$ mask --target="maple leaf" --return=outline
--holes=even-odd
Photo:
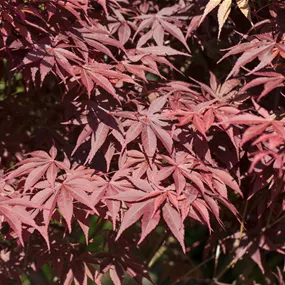
[[[214,100],[204,102],[197,105],[192,104],[187,106],[187,108],[184,107],[177,110],[173,113],[176,115],[179,122],[176,126],[183,126],[191,123],[206,139],[207,135],[206,134],[210,127],[218,125],[216,126],[220,127],[226,133],[235,147],[238,154],[238,146],[232,128],[227,121],[226,118],[229,118],[231,115],[239,113],[238,109],[234,107],[230,107],[222,105],[211,105],[215,102],[215,98]],[[215,94],[204,84],[202,88],[207,90],[208,94],[209,93]],[[218,121],[219,123],[214,122]]]
[[[159,47],[163,47],[164,43],[164,35],[165,31],[166,31],[173,36],[179,40],[186,48],[190,52],[189,48],[182,32],[178,27],[179,23],[179,16],[172,16],[177,10],[178,6],[173,6],[171,7],[165,8],[159,11],[155,14],[150,14],[134,17],[137,19],[142,20],[134,36],[134,39],[137,34],[141,32],[142,30],[151,26],[151,30],[142,36],[140,38],[137,44],[137,48],[139,48],[145,44],[149,39],[153,38]],[[170,22],[175,21],[175,25]]]
[[[187,30],[186,36],[186,40],[189,36],[189,35],[193,33],[193,31],[197,29],[201,20],[202,16],[203,15],[198,15],[194,16],[191,20]]]
[[[94,266],[99,265],[99,261],[94,258],[94,252],[79,252],[77,246],[71,244],[66,242],[60,234],[59,236],[52,234],[50,238],[51,240],[51,247],[49,251],[42,247],[31,245],[30,249],[34,256],[38,257],[40,261],[36,266],[37,271],[44,264],[48,261],[51,261],[51,265],[57,274],[61,283],[64,284],[71,284],[73,281],[76,285],[83,284],[87,284],[88,278],[95,281],[95,276],[99,273],[95,270]]]
[[[252,100],[254,104],[256,110],[259,114],[261,116],[257,116],[252,114],[241,114],[233,117],[228,120],[233,124],[236,124],[255,125],[250,127],[244,132],[242,140],[242,144],[245,144],[246,142],[263,133],[270,127],[272,127],[275,132],[279,135],[283,137],[284,137],[285,133],[284,128],[284,123],[285,125],[284,119],[280,120],[276,120],[276,115],[274,114],[270,115],[267,111]]]
[[[101,280],[105,273],[109,271],[111,279],[116,285],[121,285],[123,284],[125,272],[133,278],[135,279],[138,284],[142,284],[142,279],[145,278],[153,284],[149,276],[145,267],[142,263],[140,259],[133,253],[134,247],[129,241],[123,238],[115,242],[115,235],[113,232],[107,231],[105,235],[106,245],[110,249],[110,253],[105,251],[95,255],[96,259],[100,258],[100,267],[99,274],[95,275],[95,280],[96,284],[101,284]]]
[[[101,52],[105,54],[111,58],[116,61],[115,57],[111,51],[107,46],[112,46],[122,50],[124,50],[124,48],[123,44],[119,41],[113,38],[109,31],[104,27],[98,24],[99,23],[95,23],[91,26],[85,26],[77,30],[80,34],[80,36],[88,46],[93,48],[97,51]]]
[[[155,69],[155,70],[149,67],[145,66],[141,64],[134,64],[132,61],[128,60],[124,60],[126,61],[121,61],[121,62],[117,67],[118,70],[122,69],[122,71],[126,71],[133,75],[135,75],[140,78],[147,82],[146,76],[144,75],[148,72],[151,73],[155,73],[156,75],[161,76],[161,75],[158,70]]]
[[[251,15],[251,11],[249,3],[251,1],[247,0],[237,0],[237,5],[240,10],[244,15],[251,23],[252,24],[253,24],[252,22]]]
[[[62,69],[66,71],[70,75],[74,77],[75,75],[73,71],[73,67],[69,61],[73,61],[80,65],[83,60],[75,54],[67,49],[69,46],[65,44],[60,44],[53,46],[47,44],[43,45],[44,44],[39,44],[35,45],[34,49],[30,50],[25,57],[20,65],[15,68],[17,68],[41,61],[40,64],[33,72],[33,78],[35,79],[37,71],[40,73],[41,83],[43,82],[47,74],[55,67],[59,70]],[[62,80],[65,81],[65,77],[60,73],[59,74]]]
[[[184,238],[184,225],[180,215],[179,214],[175,209],[168,204],[165,204],[165,205],[162,210],[163,214],[163,217],[166,223],[175,237],[176,237],[180,244],[182,248],[184,253],[185,253]]]
[[[120,201],[118,201],[107,199],[107,197],[112,197],[121,193],[129,193],[132,189],[132,184],[124,178],[130,173],[130,169],[122,169],[116,172],[111,178],[103,179],[105,178],[99,177],[92,183],[93,187],[94,187],[93,192],[90,197],[90,199],[95,206],[99,201],[103,200],[109,212],[109,216],[111,216],[113,227],[115,230],[121,204]]]
[[[212,97],[218,101],[221,102],[225,102],[229,100],[233,100],[237,94],[238,92],[232,89],[236,88],[240,83],[240,79],[236,79],[226,80],[222,85],[216,77],[211,71],[210,74],[210,88],[205,84],[195,80],[196,79],[191,79],[200,85],[202,90],[206,92]]]
[[[179,55],[190,56],[187,54],[179,51],[167,46],[162,47],[154,46],[149,46],[151,47],[141,48],[131,49],[127,51],[128,59],[132,62],[136,62],[140,61],[143,63],[142,67],[144,68],[140,67],[140,70],[145,70],[158,76],[162,78],[164,78],[161,73],[158,67],[158,64],[162,64],[166,65],[170,68],[180,72],[174,65],[165,58],[166,55]],[[137,75],[138,75],[138,71],[136,70],[137,71],[133,73]],[[131,72],[133,72],[132,69]]]
[[[151,103],[148,109],[143,109],[138,105],[138,120],[135,115],[132,119],[126,120],[124,124],[131,124],[126,133],[126,137],[124,147],[135,139],[140,135],[141,135],[142,144],[146,153],[149,157],[153,157],[157,147],[157,137],[160,140],[170,154],[172,150],[173,143],[172,139],[169,133],[163,128],[169,124],[164,121],[163,115],[159,114],[160,111],[167,101],[167,96],[157,98]],[[124,115],[124,113],[117,113],[117,115]],[[116,115],[116,113],[113,114]],[[136,119],[136,121],[133,120]]]
[[[139,189],[136,190],[120,191],[120,193],[113,195],[109,195],[106,199],[130,202],[132,204],[125,213],[116,240],[120,237],[123,231],[125,230],[137,221],[143,216],[142,233],[139,243],[141,243],[146,236],[158,225],[160,218],[160,208],[162,208],[164,219],[175,236],[179,241],[184,251],[184,240],[183,242],[184,230],[181,219],[180,225],[176,225],[180,215],[178,208],[178,196],[172,191],[174,187],[168,187],[169,189],[164,190],[161,186],[147,183],[143,179],[128,176],[129,180]],[[177,210],[170,208],[167,204],[167,199]]]
[[[204,186],[199,173],[194,173],[196,174],[191,173],[192,171],[199,162],[192,156],[186,153],[182,152],[177,152],[173,158],[168,157],[164,155],[160,157],[173,166],[167,168],[165,167],[158,172],[158,176],[161,180],[167,177],[172,174],[175,183],[177,194],[180,195],[183,191],[186,186],[186,179],[191,181],[197,188],[202,193],[204,193]]]
[[[238,185],[232,177],[225,171],[221,169],[216,168],[203,165],[203,163],[194,157],[186,153],[181,152],[177,152],[175,157],[171,158],[164,155],[160,155],[164,160],[174,166],[168,167],[164,167],[158,172],[157,177],[160,180],[164,179],[172,174],[175,183],[177,194],[179,195],[182,193],[189,195],[189,189],[191,194],[194,187],[199,194],[204,197],[205,193],[210,193],[207,188],[211,189],[215,194],[216,190],[221,196],[227,199],[227,194],[222,189],[226,189],[226,185],[230,187],[242,196],[242,193]],[[192,184],[192,188],[187,187],[187,182]],[[216,183],[219,181],[219,184]],[[221,184],[223,185],[221,188]]]
[[[55,5],[60,6],[55,8],[60,9],[65,9],[75,16],[77,19],[81,19],[81,17],[80,13],[84,12],[86,15],[88,7],[88,2],[84,1],[86,0],[80,1],[82,0],[75,0],[63,1],[59,0],[61,1],[55,1]]]
[[[229,15],[231,10],[232,0],[223,0],[223,1],[218,10],[218,19],[219,27],[218,38],[220,38],[220,36],[221,30]]]
[[[115,15],[115,17],[111,17],[110,15],[109,19],[110,23],[109,22],[108,26],[112,34],[116,33],[117,32],[119,39],[120,42],[124,45],[128,42],[131,36],[132,30],[131,32],[131,28],[135,30],[137,29],[136,25],[131,21],[126,20],[125,18],[119,9],[112,9]]]
[[[42,232],[35,222],[32,216],[25,208],[39,208],[40,204],[30,201],[26,199],[16,198],[0,197],[0,216],[4,217],[4,221],[7,221],[10,226],[16,234],[20,241],[24,247],[24,243],[22,235],[22,225],[24,224],[29,226],[34,229],[36,229],[40,232]]]
[[[188,212],[189,217],[190,217],[204,224],[208,227],[210,233],[211,232],[213,231],[211,227],[210,221],[210,217],[208,209],[205,202],[201,199],[197,199],[192,203],[192,207],[189,210],[189,214]]]
[[[24,159],[15,165],[17,169],[11,171],[8,176],[9,180],[22,176],[27,175],[24,187],[24,192],[31,188],[45,175],[50,185],[52,186],[54,185],[57,174],[60,169],[65,169],[66,167],[62,162],[55,160],[57,154],[57,150],[54,145],[49,149],[49,154],[43,151],[36,151],[26,154],[31,156],[31,158]]]
[[[210,0],[206,6],[202,17],[200,21],[200,24],[204,21],[205,17],[214,9],[219,5],[220,5],[218,11],[218,16],[219,28],[218,37],[219,39],[222,28],[228,17],[230,13],[232,4],[232,0]],[[251,18],[251,13],[249,4],[249,0],[237,0],[237,5],[238,7],[247,19],[252,23]]]
[[[33,187],[36,189],[35,194],[32,198],[31,201],[35,203],[44,204],[47,209],[42,211],[46,228],[47,228],[56,206],[57,205],[60,211],[66,222],[69,232],[71,232],[71,222],[73,214],[73,204],[75,200],[85,205],[94,212],[98,213],[94,207],[94,205],[90,199],[90,195],[87,193],[93,192],[93,187],[94,187],[90,181],[77,175],[76,176],[76,172],[71,175],[66,175],[66,177],[62,177],[56,181],[54,186],[51,187],[48,181],[42,181],[38,183]],[[81,188],[84,187],[84,190]]]
[[[175,116],[176,115],[179,122],[176,126],[182,126],[190,123],[191,122],[196,129],[204,136],[206,137],[206,131],[207,131],[209,127],[207,121],[202,119],[203,118],[202,114],[208,109],[211,109],[211,104],[214,103],[214,99],[213,101],[203,102],[196,105],[192,103],[193,104],[187,104],[187,107],[184,106],[174,111]],[[209,119],[213,122],[212,123],[214,122],[214,118],[212,115]],[[208,90],[210,89],[206,87]],[[206,125],[207,122],[207,127]]]
[[[101,87],[109,93],[115,98],[120,101],[115,89],[111,83],[110,80],[114,79],[118,82],[127,82],[135,84],[134,80],[129,76],[125,74],[121,73],[117,71],[111,70],[112,66],[110,65],[100,63],[96,63],[88,64],[79,67],[75,67],[74,73],[81,79],[82,84],[86,87],[88,93],[89,99],[92,91],[94,87],[94,82],[96,85]]]
[[[115,132],[119,134],[119,124],[111,114],[98,106],[95,102],[89,101],[85,101],[76,106],[79,116],[76,113],[76,118],[63,123],[65,124],[84,125],[83,129],[79,135],[75,146],[72,152],[72,156],[76,152],[79,147],[85,142],[89,140],[91,141],[91,146],[90,151],[86,159],[85,163],[90,163],[98,151],[102,146],[107,139],[110,132],[114,134]]]
[[[139,243],[141,243],[146,236],[158,225],[160,218],[160,207],[162,207],[163,218],[174,235],[178,240],[184,252],[185,251],[184,242],[184,228],[180,213],[167,203],[166,200],[169,199],[170,203],[174,203],[177,207],[178,203],[176,197],[169,191],[153,190],[147,194],[141,191],[134,191],[125,195],[117,195],[108,197],[108,199],[113,199],[117,200],[130,201],[134,203],[124,215],[119,232],[116,239],[118,239],[124,230],[125,230],[137,221],[143,216],[142,221],[142,234]],[[133,178],[132,181],[136,181]],[[137,183],[134,184],[138,185]]]
[[[149,178],[150,176],[151,169],[156,169],[156,164],[158,161],[155,157],[154,161],[149,161],[147,157],[143,152],[135,150],[129,150],[131,151],[126,151],[120,158],[119,165],[120,169],[126,169],[131,168],[132,170],[132,176],[137,178],[141,178],[145,173]]]
[[[271,34],[267,34],[255,35],[256,38],[251,41],[252,42],[239,44],[228,49],[229,50],[218,62],[218,63],[226,58],[231,55],[234,55],[239,53],[243,53],[238,59],[235,64],[230,73],[228,74],[227,79],[237,72],[240,68],[245,66],[248,63],[252,61],[256,58],[258,58],[260,62],[255,68],[250,71],[247,75],[254,73],[265,67],[271,63],[283,49],[283,45],[276,43],[276,37],[274,38]]]
[[[259,94],[258,100],[262,99],[265,96],[270,92],[276,88],[285,86],[284,85],[283,81],[284,83],[285,78],[282,74],[274,72],[259,72],[253,74],[260,76],[252,80],[245,85],[243,87],[240,91],[240,92],[244,92],[251,88],[252,88],[259,85],[264,85],[264,88],[260,95]]]
[[[160,56],[171,55],[180,55],[189,56],[189,55],[183,52],[178,51],[170,47],[166,46],[148,46],[150,47],[146,47],[142,48],[143,47],[138,47],[137,50],[140,54],[151,54]]]

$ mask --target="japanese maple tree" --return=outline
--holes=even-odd
[[[285,228],[285,103],[284,95],[285,68],[285,3],[277,0],[149,0],[138,1],[126,0],[3,0],[0,7],[0,55],[1,59],[0,88],[0,154],[0,284],[106,284],[110,281],[116,284],[213,284],[284,284]]]

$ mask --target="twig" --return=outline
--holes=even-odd
[[[217,276],[217,277],[212,280],[215,282],[214,284],[227,272],[236,262],[236,258],[235,258],[233,259],[232,259],[230,263],[225,267],[224,268]]]
[[[189,276],[198,269],[210,261],[215,258],[215,255],[212,255],[212,256],[206,259],[195,267],[191,269],[183,275],[177,278],[171,285],[173,285],[178,284],[176,283],[184,279]]]
[[[216,273],[218,262],[219,257],[220,253],[220,244],[218,244],[216,248],[215,257],[214,267],[213,274],[213,279],[215,278],[216,274]]]
[[[264,229],[263,227],[261,231],[264,232],[268,229],[270,228],[285,218],[285,214],[283,215],[275,221],[270,224],[267,226],[265,226]]]
[[[149,257],[147,263],[149,268],[153,267],[152,266],[155,262],[162,254],[159,254],[159,256],[156,254],[159,252],[163,245],[163,243],[166,239],[169,233],[168,231],[163,234],[162,234],[160,239],[158,241],[152,252]]]

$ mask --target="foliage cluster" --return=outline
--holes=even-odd
[[[129,276],[139,283],[172,284],[226,284],[221,281],[239,284],[285,284],[282,276],[285,251],[285,201],[284,197],[285,129],[285,103],[283,91],[285,76],[285,5],[283,1],[243,0],[142,0],[2,0],[0,10],[1,105],[0,144],[1,167],[0,178],[0,284],[81,284],[107,284],[106,274],[114,284],[131,283]]]

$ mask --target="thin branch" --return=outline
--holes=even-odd
[[[215,258],[215,255],[212,255],[212,256],[206,259],[195,267],[191,269],[183,275],[177,278],[171,285],[173,285],[177,284],[177,282],[181,281],[189,276],[198,269],[207,263]]]
[[[151,268],[156,261],[162,254],[164,251],[161,254],[161,249],[163,246],[164,242],[169,234],[169,232],[167,231],[163,233],[165,234],[161,234],[161,237],[158,241],[152,252],[149,257],[147,261],[148,267]]]

